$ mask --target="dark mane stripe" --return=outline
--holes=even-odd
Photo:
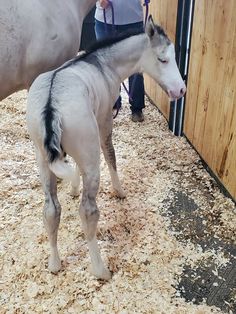
[[[83,53],[77,56],[68,62],[58,69],[59,70],[65,69],[66,68],[70,66],[75,64],[80,61],[86,61],[86,58],[90,56],[93,53],[101,49],[107,48],[112,46],[121,41],[131,37],[134,36],[139,35],[144,33],[144,29],[143,31],[133,32],[135,31],[129,32],[125,32],[116,36],[112,36],[108,38],[101,40],[99,40],[92,45]]]
[[[101,40],[100,40],[96,42],[88,48],[85,54],[89,54],[99,49],[101,49],[109,47],[121,41],[133,36],[142,34],[144,33],[144,29],[143,31],[135,31],[125,32],[121,34],[112,36],[108,38]],[[83,55],[82,56],[83,58]]]
[[[94,52],[96,52],[98,50],[105,48],[107,48],[121,41],[133,36],[142,34],[144,33],[144,29],[143,31],[134,32],[125,32],[117,36],[107,38],[96,42],[83,53],[79,55],[67,62],[63,65],[57,69],[56,69],[54,73],[56,74],[58,72],[70,66],[75,64],[79,61],[83,61]]]
[[[99,62],[95,54],[93,53],[101,49],[110,47],[115,44],[132,36],[138,35],[144,33],[143,31],[141,32],[130,32],[119,35],[115,37],[111,37],[97,42],[93,45],[84,53],[72,59],[54,71],[51,78],[50,86],[48,95],[48,99],[43,110],[42,115],[45,127],[46,135],[45,133],[44,145],[48,153],[48,158],[51,163],[59,158],[60,158],[60,143],[56,143],[58,138],[56,133],[53,127],[56,117],[56,109],[53,105],[53,84],[56,76],[58,72],[71,66],[76,64],[80,61],[83,61],[95,64],[96,63],[99,67]],[[54,148],[58,146],[58,150]]]

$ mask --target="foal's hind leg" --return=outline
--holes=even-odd
[[[82,200],[80,206],[80,215],[82,222],[83,228],[88,245],[91,261],[92,268],[92,272],[97,278],[109,280],[111,277],[110,271],[104,266],[100,253],[97,242],[96,235],[97,225],[99,218],[99,211],[96,202],[96,197],[98,192],[99,184],[99,179],[100,175],[98,165],[96,168],[88,167],[91,169],[83,169],[83,189]]]
[[[84,233],[88,244],[89,252],[91,259],[92,273],[98,278],[105,279],[109,279],[111,276],[110,272],[104,265],[100,253],[97,242],[96,235],[97,226],[99,218],[99,211],[96,202],[96,197],[98,192],[100,179],[100,150],[99,139],[98,134],[92,133],[91,136],[91,142],[88,147],[84,147],[84,149],[79,149],[77,150],[74,146],[74,152],[73,157],[77,164],[79,164],[82,175],[83,182],[83,186],[82,199],[80,205],[79,211],[82,223]]]
[[[103,152],[104,156],[108,166],[113,188],[118,197],[123,198],[125,198],[126,195],[121,186],[119,178],[117,173],[116,160],[115,152],[114,147],[112,141],[112,121],[108,123],[106,121],[106,127],[102,126],[100,129],[100,135],[101,145]]]
[[[45,195],[45,203],[43,215],[43,219],[45,227],[47,231],[50,245],[51,253],[49,258],[48,267],[51,272],[56,273],[60,270],[61,266],[61,262],[59,257],[57,245],[57,239],[58,229],[60,221],[61,209],[57,196],[57,189],[56,176],[49,170],[48,163],[39,151],[37,154],[37,159],[40,171],[40,175],[41,181]]]

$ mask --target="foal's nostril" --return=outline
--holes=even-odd
[[[185,94],[186,90],[186,88],[181,88],[180,93],[182,96]]]

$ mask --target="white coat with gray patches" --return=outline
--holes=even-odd
[[[110,173],[113,187],[118,196],[122,198],[126,196],[122,188],[117,174],[115,152],[112,143],[112,111],[113,105],[119,94],[120,83],[129,76],[138,72],[146,72],[156,80],[172,99],[183,97],[186,89],[185,85],[181,77],[175,61],[174,47],[160,27],[154,24],[152,18],[149,17],[145,33],[128,35],[100,43],[96,49],[87,53],[68,62],[56,70],[40,75],[35,81],[29,91],[27,114],[27,122],[30,135],[35,144],[42,183],[45,194],[44,223],[48,233],[51,250],[48,268],[53,272],[59,271],[61,265],[57,247],[57,235],[61,210],[56,191],[56,176],[72,180],[72,193],[78,195],[79,175],[80,169],[83,180],[83,192],[79,210],[83,227],[88,244],[92,267],[92,271],[97,278],[110,279],[110,272],[102,261],[96,239],[96,230],[99,217],[99,211],[96,204],[96,196],[98,192],[100,176],[100,147],[101,145]],[[77,165],[76,172],[63,161],[64,152],[72,157]]]

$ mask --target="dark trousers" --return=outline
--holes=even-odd
[[[81,37],[80,50],[86,50],[96,42],[95,29],[94,30],[95,21],[94,16],[96,7],[94,5],[94,7],[87,15],[84,20],[83,24]]]
[[[116,25],[106,24],[99,21],[95,20],[95,33],[98,40],[104,39],[108,37],[115,36],[128,31],[143,31],[143,22],[136,23],[124,25]],[[132,100],[129,100],[130,104],[131,111],[134,112],[141,111],[145,107],[144,100],[144,80],[142,74],[133,74],[129,79],[129,90]],[[115,105],[119,107],[121,104],[121,98],[120,96]]]

